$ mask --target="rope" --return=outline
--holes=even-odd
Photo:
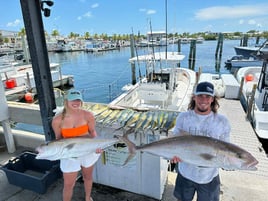
[[[85,92],[89,91],[93,89],[107,89],[107,87],[115,85],[118,85],[118,81],[121,80],[122,77],[125,76],[126,72],[130,69],[128,68],[124,68],[126,69],[122,71],[116,80],[115,80],[110,83],[98,85],[97,87],[90,87],[82,89],[81,88],[82,93],[87,93]]]

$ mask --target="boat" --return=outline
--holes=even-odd
[[[63,46],[62,51],[65,52],[82,51],[81,50],[80,45],[78,44],[74,41],[70,41],[68,42]]]
[[[0,68],[0,74],[3,84],[5,87],[5,93],[7,100],[11,101],[15,101],[24,102],[25,100],[25,96],[29,91],[33,97],[34,96],[36,95],[36,88],[33,71],[32,66],[31,64],[25,64],[23,65],[12,65],[2,68]],[[72,75],[62,75],[61,68],[59,64],[57,63],[50,63],[50,68],[51,76],[53,84],[53,87],[58,88],[67,88],[72,87],[74,83]]]
[[[91,42],[86,42],[84,51],[87,52],[98,52],[101,48],[101,46],[100,42],[90,41]]]
[[[247,112],[253,126],[258,137],[262,139],[268,139],[268,71],[266,62],[265,61],[262,67],[248,67],[240,68],[237,73],[236,77],[239,83],[243,82],[241,102],[243,106]],[[254,85],[258,87],[253,91]]]
[[[204,42],[204,38],[200,36],[196,38],[196,43],[198,44],[202,44]]]
[[[58,39],[56,45],[54,45],[54,52],[66,52],[81,51],[82,49],[79,44],[75,41],[68,41],[64,39]]]
[[[127,85],[126,89],[129,89],[111,102],[109,103],[109,107],[113,108],[114,107],[128,108],[145,111],[148,110],[161,110],[182,111],[186,111],[193,91],[193,88],[196,83],[196,73],[192,70],[176,66],[185,56],[179,53],[173,52],[156,52],[158,53],[137,56],[129,59],[129,63],[134,63],[141,62],[145,64],[147,75],[141,79],[135,85],[131,86]]]
[[[225,96],[225,85],[220,75],[221,74],[205,73],[201,73],[199,77],[198,82],[202,82],[206,81],[211,82],[214,86],[215,91],[215,95],[220,98]]]
[[[84,51],[87,52],[99,52],[106,51],[115,50],[119,47],[114,43],[109,41],[89,41],[91,42],[87,42],[85,45]]]
[[[236,53],[236,55],[242,55],[246,58],[249,58],[253,56],[254,57],[258,56],[259,54],[264,55],[268,55],[268,41],[266,41],[260,46],[235,46],[234,49]]]
[[[181,44],[189,44],[191,41],[191,39],[187,38],[181,38],[179,39]]]
[[[239,68],[243,67],[252,66],[262,66],[263,61],[255,57],[251,56],[247,58],[242,55],[235,55],[225,61],[225,67],[233,74],[235,74]]]

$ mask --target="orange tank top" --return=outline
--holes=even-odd
[[[88,133],[89,131],[89,129],[88,124],[83,125],[78,127],[72,128],[61,128],[61,133],[63,137],[64,138],[77,137],[82,136]]]

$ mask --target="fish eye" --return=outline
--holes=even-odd
[[[241,153],[237,153],[237,155],[236,153],[237,157],[241,159],[242,158],[243,158]]]

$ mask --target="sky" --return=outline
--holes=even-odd
[[[91,35],[104,33],[109,35],[120,34],[145,34],[151,31],[165,31],[167,26],[167,32],[180,34],[185,33],[193,33],[210,31],[213,32],[246,32],[250,30],[264,31],[268,31],[268,0],[171,0],[167,0],[167,24],[166,23],[165,0],[54,0],[54,4],[51,8],[51,13],[50,17],[43,17],[44,30],[51,34],[53,30],[56,30],[62,35],[68,36],[71,32],[83,35],[87,32]],[[0,30],[15,31],[20,31],[24,26],[21,9],[20,0],[6,0],[1,2],[0,13]]]

